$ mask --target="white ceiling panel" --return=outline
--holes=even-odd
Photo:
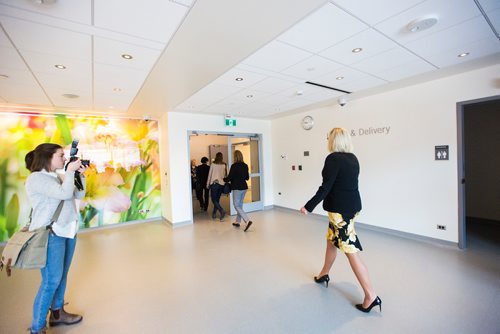
[[[317,77],[333,71],[339,68],[343,67],[343,65],[319,56],[312,56],[288,68],[281,72],[281,73],[299,78],[305,81],[312,80]]]
[[[185,6],[165,0],[143,0],[139,3],[133,1],[113,0],[94,0],[94,22],[95,26],[101,28],[119,32],[130,35],[161,42],[167,43],[173,35],[189,9]],[[120,15],[116,14],[120,11]]]
[[[396,47],[398,45],[393,41],[372,29],[368,29],[355,35],[350,38],[327,49],[320,53],[320,55],[345,65],[349,65]],[[356,53],[351,50],[357,48],[362,48],[361,52]]]
[[[22,55],[29,65],[33,72],[46,73],[71,79],[72,75],[78,78],[85,78],[91,81],[92,75],[92,64],[90,60],[83,60],[67,57],[50,55],[38,52],[22,51]],[[57,65],[64,65],[66,69],[59,69],[54,66]]]
[[[0,64],[0,68],[5,68],[23,70],[28,70],[27,66],[14,48],[7,46],[0,46],[0,57],[1,61]],[[0,74],[6,74],[1,72],[0,72]]]
[[[315,83],[317,83],[328,86],[334,88],[338,88],[342,89],[341,87],[347,83],[353,82],[368,76],[368,74],[349,67],[344,67],[324,76],[320,77],[315,80]]]
[[[243,61],[244,64],[261,68],[272,71],[279,72],[313,55],[312,54],[304,51],[292,46],[277,41],[273,41]]]
[[[13,46],[9,39],[7,37],[2,29],[0,29],[0,47],[5,47],[12,48]]]
[[[213,83],[205,87],[203,90],[202,90],[193,95],[189,100],[184,102],[175,109],[190,110],[197,110],[200,108],[205,108],[211,105],[220,101],[225,98],[230,96],[239,91],[243,89],[242,88],[221,85]]]
[[[397,47],[393,49],[382,53],[367,59],[361,61],[355,64],[355,67],[360,70],[373,74],[389,70],[389,69],[405,64],[411,63],[415,61],[422,60],[410,52],[401,47]]]
[[[362,90],[382,85],[388,82],[384,80],[373,76],[366,76],[361,79],[351,82],[345,83],[341,85],[342,89],[348,91],[353,92],[362,91]]]
[[[255,101],[260,100],[270,95],[270,93],[267,93],[250,89],[245,89],[231,95],[229,98],[240,101],[243,103],[246,101],[249,103],[251,103]]]
[[[338,5],[347,11],[353,14],[368,24],[373,25],[379,22],[395,15],[412,7],[419,3],[423,2],[423,0],[379,0],[375,1],[371,0],[359,0],[355,1],[349,0],[333,0],[332,2]]]
[[[419,59],[399,66],[393,67],[384,71],[375,73],[378,77],[387,81],[392,82],[431,71],[436,69],[436,67],[431,65]]]
[[[471,52],[476,50],[467,50],[466,46],[476,41],[493,38],[496,37],[482,16],[480,16],[436,33],[426,37],[407,44],[406,47],[423,57],[426,58],[441,52],[447,53],[448,51],[457,49],[462,50],[458,53],[467,52]],[[494,45],[499,43],[499,41],[491,40]]]
[[[479,0],[479,2],[482,8],[487,12],[500,8],[500,1],[496,0]]]
[[[329,47],[369,27],[351,15],[341,10],[332,4],[328,3],[304,19],[279,37],[277,39],[284,42],[310,52],[316,53]]]
[[[241,89],[249,87],[258,82],[266,78],[266,76],[261,74],[236,68],[235,68],[228,71],[214,81],[214,83],[224,85],[241,88]],[[240,78],[244,80],[237,80],[235,79]]]
[[[91,97],[92,93],[92,81],[90,77],[77,77],[70,75],[65,76],[63,75],[55,75],[44,73],[35,72],[35,75],[38,79],[41,85],[45,88],[48,93],[51,88],[56,88],[59,90],[63,90],[65,94],[74,94],[82,96],[86,95]]]
[[[137,69],[152,68],[161,53],[161,51],[138,46],[130,44],[98,37],[94,37],[94,61],[98,63]],[[123,54],[128,54],[134,57],[131,59],[126,59],[122,57]]]
[[[267,77],[267,78],[250,87],[253,89],[259,91],[273,94],[279,92],[296,85],[296,82],[288,81],[289,80],[284,80],[272,77]]]
[[[50,103],[45,94],[39,85],[35,82],[31,83],[16,83],[1,79],[0,82],[0,96],[9,103],[19,104],[38,105],[49,105]]]
[[[137,91],[142,85],[148,73],[144,71],[97,63],[94,63],[94,84],[96,91],[99,91],[103,94],[112,94],[114,88],[120,89],[126,94],[132,94]]]
[[[47,26],[39,24],[11,18],[1,17],[1,22],[6,31],[14,42],[15,46],[23,53],[23,51],[32,51],[51,55],[90,61],[92,57],[91,48],[91,36],[89,35]]]
[[[406,44],[412,41],[418,40],[453,26],[470,19],[482,15],[473,0],[428,0],[402,13],[375,26],[375,28],[391,38],[402,44]],[[413,33],[407,30],[407,25],[412,21],[423,18],[435,16],[439,22],[434,26],[426,30],[418,31]]]
[[[56,107],[80,108],[90,110],[93,108],[93,100],[91,95],[81,95],[77,98],[68,98],[63,96],[63,94],[66,94],[66,90],[62,88],[47,88],[46,90],[48,95],[50,96],[52,101]]]
[[[33,85],[34,84],[38,85],[35,80],[31,72],[25,69],[11,69],[3,68],[0,63],[0,74],[9,76],[8,78],[0,77],[0,81],[4,81],[4,84],[12,83],[21,84]],[[0,95],[3,93],[0,89]]]
[[[5,0],[0,0],[0,3],[13,7],[57,18],[89,25],[91,24],[92,0],[61,0],[57,1],[57,4],[43,4],[41,0],[38,3],[35,1]]]
[[[123,112],[127,110],[129,105],[132,101],[136,95],[131,95],[115,94],[117,95],[109,94],[96,94],[94,97],[94,109],[106,110],[119,111]]]
[[[498,33],[500,34],[500,8],[498,9],[487,12],[487,16],[497,32]],[[500,1],[498,1],[499,2],[500,4]]]

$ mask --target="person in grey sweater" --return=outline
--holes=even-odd
[[[80,158],[68,164],[63,182],[60,180],[56,170],[63,169],[66,161],[62,147],[56,144],[46,143],[39,145],[25,156],[26,167],[31,171],[25,185],[28,196],[33,209],[31,223],[29,229],[33,230],[50,225],[52,218],[60,202],[63,201],[63,206],[57,221],[52,224],[48,241],[46,266],[41,269],[42,281],[33,305],[33,318],[31,328],[31,333],[46,333],[46,319],[50,308],[50,315],[49,322],[50,326],[75,324],[82,320],[82,316],[66,312],[63,307],[68,272],[71,264],[76,244],[76,235],[78,228],[79,215],[75,204],[75,199],[82,199],[85,195],[85,176],[81,174],[83,190],[79,191],[75,188],[74,182],[75,178],[75,172],[83,173],[87,168],[81,164]]]

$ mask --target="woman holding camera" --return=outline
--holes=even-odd
[[[351,267],[364,292],[364,299],[362,304],[357,304],[356,308],[361,311],[367,313],[377,306],[381,309],[382,302],[375,292],[370,280],[366,266],[362,261],[359,254],[362,248],[354,228],[355,219],[361,208],[361,200],[358,188],[358,179],[360,168],[357,158],[352,152],[352,145],[351,138],[347,130],[342,128],[334,128],[328,134],[328,148],[331,153],[326,157],[322,173],[323,181],[316,193],[300,210],[304,215],[312,211],[323,200],[323,209],[328,212],[329,224],[327,235],[325,258],[323,267],[318,276],[314,277],[315,283],[323,283],[327,286],[330,279],[329,272],[335,260],[338,247],[347,257]]]
[[[76,244],[76,236],[79,218],[74,199],[82,199],[85,195],[85,175],[80,175],[84,190],[78,191],[75,187],[75,172],[83,173],[86,169],[79,159],[69,163],[65,174],[64,181],[60,180],[55,170],[64,168],[66,160],[63,149],[59,144],[45,143],[39,145],[25,156],[26,167],[31,172],[26,182],[26,190],[33,209],[31,223],[29,227],[30,231],[50,225],[53,216],[60,202],[64,201],[57,222],[52,223],[48,241],[46,266],[41,269],[42,281],[34,302],[31,333],[46,333],[46,318],[50,308],[50,315],[49,322],[50,326],[75,324],[82,320],[82,316],[66,312],[63,307],[68,272],[71,264]]]

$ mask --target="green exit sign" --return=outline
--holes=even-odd
[[[228,126],[236,126],[236,119],[226,118],[225,121],[225,125]]]

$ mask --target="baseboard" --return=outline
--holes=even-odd
[[[454,248],[458,248],[458,242],[453,242],[434,238],[396,230],[383,227],[376,226],[361,222],[356,221],[356,228],[364,229],[391,235],[417,241],[428,243],[439,246],[449,247]],[[328,218],[326,215],[322,215],[314,213],[309,213],[308,216],[323,221]],[[299,210],[289,208],[275,205],[274,208],[283,211],[298,213]]]
[[[175,229],[181,227],[188,226],[193,224],[193,221],[191,220],[179,222],[174,224],[169,220],[163,217],[163,222],[168,226],[173,229]]]
[[[272,205],[266,205],[268,206],[264,206],[263,210],[271,210],[276,206]]]

